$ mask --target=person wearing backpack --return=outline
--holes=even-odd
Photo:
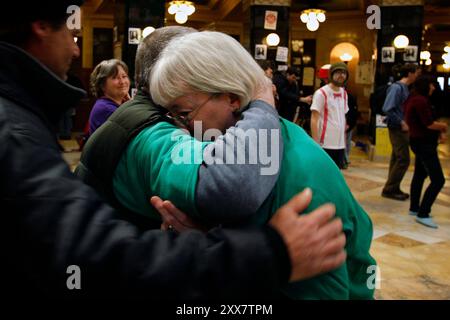
[[[382,110],[386,115],[385,121],[389,131],[389,135],[392,147],[392,151],[389,168],[388,178],[382,192],[382,196],[388,198],[401,201],[404,201],[409,198],[408,194],[401,191],[400,186],[402,180],[408,168],[410,162],[409,149],[408,126],[404,120],[403,104],[409,95],[409,91],[408,86],[414,83],[420,71],[417,65],[411,64],[406,64],[399,68],[398,75],[400,80],[389,86]]]

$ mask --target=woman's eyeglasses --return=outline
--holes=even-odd
[[[198,106],[192,111],[187,113],[188,114],[171,114],[170,116],[186,128],[189,128],[190,126],[191,121],[195,118],[200,111],[202,107],[206,105],[209,101],[216,97],[220,96],[220,94],[214,93],[215,94],[210,94],[208,98],[202,103]]]

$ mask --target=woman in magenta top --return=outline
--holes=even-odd
[[[130,99],[129,93],[130,85],[130,81],[128,75],[128,68],[124,62],[116,59],[112,59],[110,60],[104,60],[96,66],[90,77],[91,89],[94,96],[98,98],[91,111],[89,119],[89,136],[109,118],[109,117],[121,104]]]
[[[416,221],[430,228],[437,228],[438,226],[430,215],[431,207],[444,184],[445,180],[440,162],[438,157],[437,146],[440,139],[445,139],[444,135],[448,127],[446,123],[435,121],[435,115],[429,97],[435,89],[435,83],[432,77],[428,75],[422,75],[415,81],[413,91],[404,104],[405,120],[409,128],[410,146],[415,155],[415,162],[414,173],[411,185],[410,211],[410,215],[416,216]],[[431,181],[425,192],[420,202],[424,181],[428,176]]]

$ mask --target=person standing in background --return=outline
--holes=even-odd
[[[408,194],[401,191],[400,186],[402,180],[409,166],[410,161],[409,148],[409,139],[408,132],[409,128],[407,124],[404,120],[403,104],[409,95],[409,86],[414,83],[418,75],[418,67],[413,64],[406,64],[401,66],[398,72],[400,80],[389,86],[384,104],[382,109],[386,116],[385,121],[389,131],[389,136],[392,147],[392,153],[389,166],[388,178],[382,191],[382,197],[403,201],[409,198]]]
[[[280,116],[293,122],[297,107],[300,103],[304,103],[311,104],[312,100],[312,96],[301,97],[299,88],[298,83],[300,76],[299,70],[292,68],[288,68],[285,76],[280,72],[275,72],[273,78],[273,82],[276,86],[279,97],[280,103],[279,112]]]
[[[93,134],[95,130],[103,124],[119,106],[130,99],[129,91],[130,87],[130,82],[128,74],[128,68],[124,62],[116,59],[111,59],[109,60],[105,60],[97,65],[91,75],[90,79],[91,89],[94,96],[98,98],[93,107],[89,119],[89,136]]]
[[[329,74],[329,83],[316,91],[313,97],[313,102],[311,106],[312,115],[311,116],[311,131],[312,137],[316,142],[320,144],[341,170],[344,166],[345,148],[345,139],[346,121],[345,116],[348,111],[348,97],[344,87],[348,79],[348,66],[344,63],[335,63],[330,67]]]
[[[414,88],[410,96],[405,103],[405,120],[409,128],[409,136],[411,148],[415,155],[415,162],[413,178],[411,184],[410,215],[416,216],[415,221],[430,228],[437,228],[438,226],[430,215],[431,208],[437,196],[445,183],[445,179],[438,156],[437,149],[438,142],[441,134],[441,139],[445,138],[448,127],[447,123],[435,121],[436,115],[430,102],[430,97],[435,89],[435,85],[432,77],[428,75],[422,75],[414,82]],[[421,198],[424,181],[428,176],[431,181],[425,192],[421,201]]]

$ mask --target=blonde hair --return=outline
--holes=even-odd
[[[179,97],[194,91],[212,94],[223,93],[232,93],[239,97],[242,109],[247,105],[258,88],[267,81],[264,72],[246,50],[233,38],[223,33],[206,31],[187,34],[176,38],[167,45],[160,55],[158,60],[154,66],[150,76],[150,92],[154,102],[164,107],[170,107],[170,103]]]

